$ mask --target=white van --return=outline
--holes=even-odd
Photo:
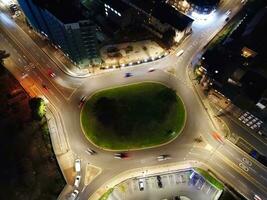
[[[81,160],[80,159],[76,159],[75,162],[75,172],[80,172],[81,170]]]

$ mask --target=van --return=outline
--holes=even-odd
[[[76,159],[75,162],[75,167],[74,165],[75,169],[75,172],[80,172],[81,170],[81,160],[80,159]]]

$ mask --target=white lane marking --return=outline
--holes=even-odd
[[[228,171],[227,172],[231,177],[235,178],[235,176],[231,173]]]
[[[226,148],[224,150],[228,152],[230,155],[234,157],[233,153]]]

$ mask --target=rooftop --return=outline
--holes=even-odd
[[[33,0],[33,4],[34,3],[38,6],[49,11],[51,13],[58,19],[64,23],[73,23],[84,19],[84,18],[81,14],[81,12],[79,8],[79,1],[75,0]]]
[[[184,30],[187,26],[193,22],[193,19],[181,13],[168,4],[164,3],[163,1],[147,0],[146,1],[140,0],[120,0],[122,1],[116,0],[105,0],[105,2],[108,2],[113,3],[114,6],[118,6],[119,9],[123,9],[127,8],[128,4],[138,8],[141,10],[143,10],[146,14],[151,15],[157,19],[162,23],[166,23],[179,30]]]

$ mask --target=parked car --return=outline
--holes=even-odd
[[[80,184],[81,178],[81,177],[82,176],[78,175],[75,177],[74,186],[78,188]]]
[[[145,190],[144,189],[144,179],[139,179],[138,182],[140,192],[141,191]]]
[[[75,167],[74,165],[75,169],[75,172],[80,172],[81,170],[81,160],[80,159],[76,159],[75,162]]]
[[[70,200],[75,200],[77,197],[79,193],[79,192],[76,188],[71,194],[69,198],[67,199]]]

